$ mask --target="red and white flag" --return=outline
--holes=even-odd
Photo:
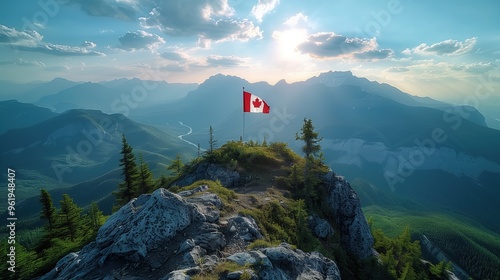
[[[244,112],[257,113],[262,113],[267,114],[270,112],[270,108],[268,104],[263,100],[259,97],[248,92],[244,91],[243,94],[243,110]]]

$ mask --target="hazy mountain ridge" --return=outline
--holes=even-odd
[[[486,126],[485,117],[476,109],[467,105],[453,105],[427,97],[421,97],[403,92],[397,88],[385,83],[380,83],[376,81],[371,81],[365,78],[354,76],[351,71],[341,72],[343,71],[330,71],[308,79],[307,81],[288,84],[295,86],[299,84],[305,85],[322,84],[328,87],[336,87],[342,85],[350,85],[359,86],[363,91],[389,99],[408,106],[418,106],[434,108],[443,111],[457,112],[461,113],[461,117],[465,117],[469,120],[482,125]]]
[[[189,155],[194,155],[195,149],[184,143],[176,136],[151,126],[136,123],[119,114],[108,115],[99,111],[85,110],[71,110],[44,121],[28,127],[9,130],[0,136],[0,154],[10,159],[6,163],[12,168],[16,168],[19,172],[18,181],[22,184],[23,180],[30,180],[31,172],[25,171],[35,171],[40,176],[35,179],[39,181],[38,187],[54,188],[55,181],[65,186],[85,181],[108,172],[116,168],[123,134],[127,135],[129,142],[134,144],[138,151],[143,151],[145,160],[153,162],[162,162],[167,161],[178,153]],[[150,164],[151,169],[156,172],[165,167]],[[47,187],[43,184],[47,182],[51,182]]]
[[[243,88],[265,99],[271,106],[270,116],[250,114],[246,116],[246,140],[286,141],[298,150],[293,135],[300,127],[302,117],[312,118],[324,140],[324,149],[327,162],[353,179],[358,177],[373,183],[383,189],[399,192],[412,182],[418,182],[414,176],[430,171],[435,175],[428,179],[428,184],[434,185],[448,178],[459,178],[464,175],[465,180],[461,180],[458,201],[462,201],[461,195],[467,196],[467,185],[488,197],[500,193],[494,182],[495,175],[486,177],[483,173],[499,174],[500,150],[492,148],[500,141],[500,131],[484,127],[443,109],[443,102],[429,102],[441,109],[418,106],[419,101],[391,86],[356,77],[350,72],[328,72],[301,82],[289,84],[282,80],[273,86],[265,82],[251,83],[237,76],[216,75],[209,78],[181,99],[149,107],[127,107],[129,117],[139,122],[163,126],[167,123],[174,124],[180,121],[193,128],[193,133],[184,138],[205,147],[208,126],[214,126],[218,141],[238,140],[242,133],[241,93]],[[88,89],[92,96],[99,95],[101,99],[80,95],[82,104],[90,104],[99,107],[110,107],[114,101],[110,97],[131,86],[141,84],[141,79],[121,79],[108,82],[79,84],[63,92],[47,97],[49,100],[59,96],[69,102],[79,91],[74,89]],[[75,126],[74,122],[63,126],[54,125],[59,129],[36,127],[32,129],[53,133],[36,139],[24,136],[14,147],[7,143],[2,149],[10,155],[22,154],[40,145],[49,147],[60,145],[56,140],[73,135],[81,130],[92,131],[95,127]],[[80,161],[87,169],[97,161]],[[53,157],[61,152],[47,152],[47,157]],[[438,140],[432,138],[435,131],[442,135]],[[140,148],[146,151],[158,145]],[[96,130],[101,131],[99,135],[106,135],[101,127]],[[411,105],[405,105],[394,100],[401,100]],[[17,137],[14,133],[4,137]],[[107,86],[115,88],[109,92]],[[424,158],[413,158],[417,154]]]
[[[500,192],[494,178],[484,174],[499,174],[500,151],[494,147],[500,142],[500,131],[467,120],[447,109],[443,111],[443,104],[436,102],[439,109],[424,106],[406,105],[365,90],[361,86],[348,84],[349,79],[358,80],[349,73],[337,73],[331,72],[311,81],[289,84],[282,81],[273,86],[266,83],[252,84],[238,77],[220,75],[212,76],[184,99],[174,103],[162,105],[147,111],[139,110],[132,113],[131,117],[157,124],[179,120],[192,127],[194,132],[185,138],[194,143],[206,144],[207,127],[213,125],[218,141],[238,140],[242,132],[241,93],[243,88],[263,98],[271,107],[271,115],[246,114],[245,140],[285,141],[298,152],[299,148],[294,138],[303,117],[311,118],[323,139],[326,162],[350,179],[360,178],[394,194],[414,198],[423,203],[432,203],[434,207],[451,209],[464,213],[468,212],[494,228],[500,228],[494,218],[500,211],[491,211],[483,207],[483,202],[500,198]],[[327,78],[338,80],[338,76],[347,77],[339,84],[325,82]],[[444,201],[441,197],[452,190],[455,194]],[[473,198],[463,207],[468,198]],[[429,187],[421,188],[419,183]],[[448,182],[455,184],[455,189]]]
[[[23,102],[28,102],[32,103],[37,101],[41,98],[48,95],[54,94],[58,92],[62,91],[71,87],[83,83],[81,82],[70,81],[62,78],[56,78],[48,82],[35,82],[24,84],[14,83],[6,81],[0,82],[3,88],[3,92],[1,96],[2,100],[14,99]]]
[[[41,98],[35,103],[36,105],[49,108],[54,111],[58,112],[62,112],[73,109],[98,109],[108,113],[112,110],[108,104],[112,103],[114,99],[118,98],[120,94],[118,91],[114,90],[97,83],[86,82],[88,83],[79,84],[54,94],[48,95]],[[109,108],[103,108],[103,106],[109,106]]]
[[[0,118],[2,121],[0,125],[0,134],[1,134],[11,129],[26,127],[48,119],[57,115],[57,114],[50,111],[49,109],[36,106],[32,104],[26,103],[22,103],[15,100],[8,100],[6,101],[0,101]]]

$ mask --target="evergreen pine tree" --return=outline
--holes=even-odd
[[[99,229],[102,224],[101,221],[103,215],[99,208],[97,203],[95,201],[91,204],[89,212],[90,223],[93,230],[96,231]]]
[[[54,207],[52,199],[50,195],[46,189],[41,189],[41,192],[40,201],[42,205],[41,216],[42,219],[46,219],[48,223],[47,226],[48,231],[50,232],[54,229],[56,217],[56,208]]]
[[[139,167],[139,182],[138,191],[139,191],[138,195],[148,193],[151,189],[153,186],[153,175],[148,166],[144,161],[142,154],[140,154],[139,159],[140,162]]]
[[[122,173],[124,176],[124,181],[118,185],[118,191],[114,192],[116,196],[116,202],[115,209],[120,207],[124,205],[130,201],[134,196],[136,194],[139,182],[139,172],[135,162],[135,157],[133,153],[133,149],[128,143],[124,134],[122,137],[122,152],[121,150],[122,157],[120,160],[120,165],[123,169]]]
[[[78,236],[78,232],[80,227],[81,215],[81,209],[74,203],[72,198],[67,194],[63,194],[62,199],[60,202],[61,208],[59,212],[59,216],[61,217],[61,229],[65,231],[70,237],[71,241],[74,241],[77,236]]]
[[[216,149],[217,144],[217,140],[215,139],[213,129],[211,125],[209,128],[209,154],[212,154],[213,150]]]
[[[316,157],[321,150],[321,147],[319,143],[323,138],[318,138],[319,133],[314,131],[314,127],[311,119],[303,119],[304,124],[301,129],[301,134],[296,133],[296,140],[303,140],[305,145],[301,148],[305,155],[306,163],[309,162],[309,166],[311,163],[313,158]],[[308,163],[305,167],[307,168]]]
[[[296,140],[301,140],[304,142],[304,146],[302,146],[302,150],[305,155],[304,178],[304,189],[305,193],[306,201],[309,206],[312,206],[312,201],[316,196],[314,187],[315,183],[315,177],[316,175],[314,171],[317,169],[315,165],[316,163],[321,164],[321,160],[316,160],[318,154],[321,150],[321,147],[319,143],[323,138],[319,138],[319,132],[314,131],[314,127],[311,119],[304,118],[302,127],[300,135],[296,132]]]
[[[182,169],[184,166],[179,154],[177,154],[175,158],[175,159],[172,160],[170,165],[166,168],[169,170],[174,172],[175,174],[175,176],[179,176],[181,173]]]

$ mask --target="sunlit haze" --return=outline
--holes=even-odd
[[[409,1],[405,0],[373,1],[290,1],[268,0],[251,1],[233,0],[183,1],[182,6],[176,1],[101,0],[95,1],[73,0],[55,0],[11,2],[2,3],[0,11],[0,79],[17,82],[46,81],[59,77],[77,81],[99,81],[134,77],[172,82],[200,82],[217,73],[239,76],[252,82],[265,81],[273,84],[282,79],[291,82],[303,80],[327,71],[351,71],[358,76],[393,85],[410,94],[461,103],[485,80],[498,87],[500,76],[498,65],[500,61],[499,4],[495,1]]]

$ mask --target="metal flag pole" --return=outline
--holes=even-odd
[[[245,106],[244,108],[245,104],[245,100],[244,93],[245,89],[243,86],[243,106],[242,110],[243,114],[243,122],[242,133],[242,137],[241,141],[244,142],[245,134]]]

